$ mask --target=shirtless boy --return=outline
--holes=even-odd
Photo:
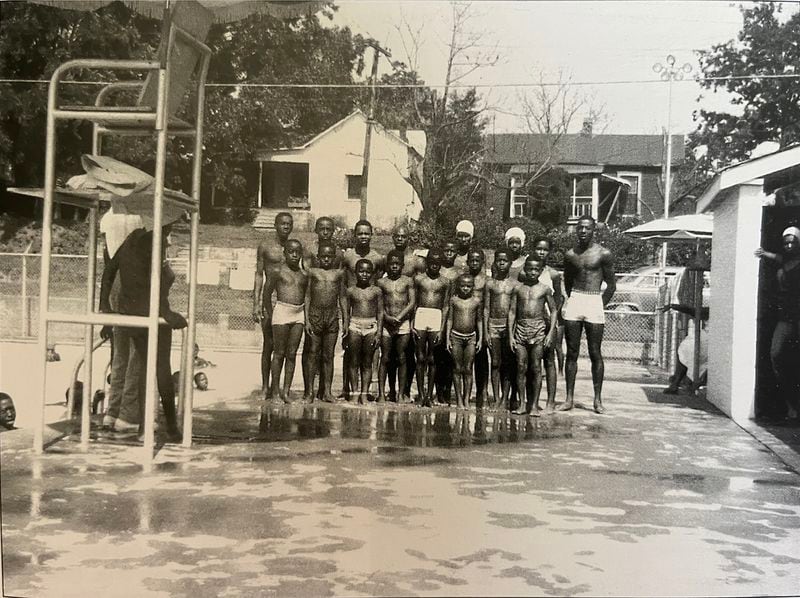
[[[439,274],[443,257],[442,251],[434,248],[429,251],[426,260],[426,272],[415,276],[414,280],[416,292],[417,305],[412,329],[415,336],[417,366],[416,370],[419,399],[423,407],[431,407],[432,384],[435,378],[436,366],[434,359],[434,349],[440,342],[447,314],[446,309],[449,303],[450,281]]]
[[[359,389],[359,373],[360,375],[360,388],[358,396],[358,404],[364,404],[372,378],[374,353],[383,329],[383,300],[382,291],[373,282],[375,268],[369,259],[359,259],[355,265],[356,285],[347,289],[347,296],[349,311],[346,315],[347,334],[346,338],[350,357],[350,366],[351,390]]]
[[[335,254],[333,264],[333,268],[340,269],[343,252],[337,248],[333,240],[333,236],[335,231],[335,225],[333,219],[326,216],[322,216],[316,220],[314,232],[317,234],[317,250],[321,244],[332,244],[335,250]],[[307,269],[313,267],[319,267],[318,256],[318,250],[315,254],[312,248],[306,248],[304,252],[303,261],[303,267]]]
[[[495,409],[507,409],[511,383],[509,375],[508,361],[515,359],[513,353],[509,353],[508,330],[508,324],[507,315],[510,311],[511,295],[517,283],[509,278],[509,270],[511,262],[509,249],[501,248],[495,251],[492,271],[493,275],[486,283],[484,294],[484,327],[491,358],[491,378]]]
[[[542,360],[545,349],[551,347],[556,334],[557,311],[552,289],[538,281],[545,264],[533,256],[528,256],[524,266],[524,282],[517,285],[512,293],[510,308],[508,315],[509,343],[516,356],[517,366],[517,385],[519,396],[519,406],[514,414],[532,414],[539,417],[539,399],[542,383]],[[533,379],[532,396],[526,397],[526,376],[530,369]],[[548,331],[545,304],[549,310],[550,327]]]
[[[477,345],[474,363],[476,394],[476,406],[481,407],[485,405],[488,393],[489,379],[489,361],[488,350],[485,343]],[[467,252],[466,261],[467,273],[473,277],[474,285],[473,294],[481,303],[481,313],[483,309],[484,292],[487,279],[485,272],[485,256],[482,250],[473,246]],[[482,338],[486,340],[485,329]]]
[[[472,390],[473,378],[472,371],[476,348],[483,345],[483,319],[481,311],[482,300],[473,294],[474,286],[474,281],[472,276],[468,274],[461,274],[455,282],[455,294],[450,301],[446,327],[447,348],[453,357],[455,378],[455,394],[458,409],[467,409]]]
[[[381,339],[381,357],[379,369],[379,377],[378,402],[383,402],[389,361],[393,351],[397,362],[398,384],[401,393],[396,403],[410,402],[406,393],[408,374],[406,352],[410,337],[410,321],[415,306],[416,294],[413,279],[403,274],[404,254],[397,249],[393,249],[387,255],[386,261],[387,277],[380,279],[377,284],[383,295],[384,322],[383,335]]]
[[[284,261],[284,247],[293,229],[293,218],[289,212],[280,212],[275,217],[274,224],[275,232],[274,236],[268,237],[260,243],[257,249],[257,260],[254,281],[253,306],[253,320],[262,325],[263,343],[261,361],[262,385],[262,391],[266,394],[269,387],[270,372],[273,347],[273,340],[272,327],[268,315],[272,311],[263,304],[271,302],[269,296],[264,297],[263,291],[268,271],[277,267]]]
[[[456,279],[462,272],[455,264],[455,259],[458,254],[457,249],[457,243],[454,241],[446,241],[442,247],[442,251],[443,257],[440,275],[448,279],[451,285],[454,283]]]
[[[559,272],[546,263],[552,249],[552,243],[549,238],[543,236],[535,238],[531,255],[542,261],[545,265],[538,281],[552,289],[559,314],[564,301],[564,296],[562,290],[562,278]],[[546,409],[551,412],[555,407],[555,399],[557,380],[556,361],[558,361],[558,369],[563,372],[563,365],[564,357],[561,345],[563,340],[563,325],[559,321],[556,331],[553,346],[546,348],[544,353],[545,375],[547,390],[547,400]]]
[[[594,412],[604,413],[601,396],[604,373],[604,363],[601,350],[605,320],[604,309],[616,290],[616,282],[611,251],[594,242],[595,222],[591,216],[585,215],[578,220],[575,231],[577,239],[575,247],[567,252],[565,259],[564,280],[567,298],[562,310],[567,348],[565,367],[566,387],[566,400],[559,410],[571,410],[574,403],[574,392],[581,335],[585,329],[590,359],[594,392]],[[604,281],[607,287],[601,292],[601,286]]]
[[[344,271],[335,267],[337,248],[330,242],[320,241],[315,260],[317,266],[307,269],[308,279],[304,305],[306,340],[308,347],[308,358],[303,362],[305,386],[304,400],[313,402],[315,397],[314,383],[318,371],[319,375],[322,401],[333,402],[332,387],[334,353],[339,327],[339,313],[343,318],[347,305],[344,283]]]
[[[296,365],[296,355],[304,329],[304,307],[308,275],[299,267],[302,256],[302,246],[299,241],[291,239],[286,241],[284,248],[285,263],[273,270],[267,271],[267,279],[264,291],[264,309],[272,325],[273,349],[270,378],[271,382],[270,390],[265,398],[276,402],[290,402],[289,393]],[[272,291],[276,292],[276,306],[272,307],[271,298]],[[284,384],[280,387],[280,372],[284,369]]]
[[[356,274],[355,270],[357,262],[362,259],[366,259],[373,264],[373,283],[382,276],[384,269],[384,259],[382,255],[370,247],[373,230],[371,223],[366,220],[359,220],[354,226],[353,231],[354,241],[354,247],[345,250],[342,260],[342,267],[345,271],[347,288],[355,286],[356,282]],[[345,346],[343,357],[343,372],[350,372],[349,351]],[[348,396],[350,389],[350,376],[343,376],[343,395]]]

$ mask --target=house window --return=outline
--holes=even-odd
[[[640,215],[641,207],[640,201],[641,197],[640,193],[641,183],[641,173],[635,172],[618,172],[617,176],[630,184],[630,187],[626,189],[627,193],[623,211],[622,214],[627,215]]]
[[[572,211],[571,212],[572,218],[578,218],[584,215],[592,215],[593,189],[593,177],[573,177],[573,178],[573,192],[571,198]]]
[[[348,193],[348,199],[355,200],[360,200],[361,196],[362,184],[362,175],[347,175]]]

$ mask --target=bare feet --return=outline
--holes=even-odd
[[[601,414],[605,412],[605,409],[600,399],[595,399],[594,404],[594,409],[595,413]]]
[[[383,393],[379,393],[377,398],[376,401],[378,403],[385,403],[386,401],[386,399]]]
[[[327,394],[322,397],[322,401],[329,403],[334,403],[335,401],[334,397],[332,395],[328,394]]]
[[[556,409],[559,411],[568,411],[573,409],[573,400],[567,400],[566,402],[561,405]]]
[[[555,410],[555,405],[554,401],[553,403],[548,402],[546,405],[545,409],[545,413],[548,414],[552,414]]]

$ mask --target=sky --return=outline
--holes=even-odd
[[[558,81],[559,72],[572,79],[574,89],[593,98],[590,104],[603,107],[607,117],[603,132],[621,134],[658,134],[670,120],[672,133],[687,133],[695,127],[691,113],[701,106],[717,110],[732,109],[727,96],[702,89],[692,78],[699,73],[696,51],[735,38],[742,25],[739,3],[720,1],[662,1],[636,2],[554,0],[550,1],[474,1],[467,33],[481,35],[479,52],[495,51],[499,62],[474,72],[462,81],[478,86],[489,107],[489,132],[526,132],[520,94],[532,91],[521,84]],[[446,0],[339,0],[334,23],[375,38],[392,52],[392,58],[409,62],[407,49],[410,37],[400,31],[416,30],[420,45],[418,71],[428,84],[444,83],[452,6]],[[664,63],[668,54],[675,55],[677,67],[687,63],[693,68],[686,78],[673,84],[671,118],[668,118],[668,86],[653,70],[653,64]],[[573,121],[571,132],[578,132],[588,108]],[[790,14],[800,9],[800,3],[784,3],[784,11]],[[389,71],[388,61],[382,59],[380,73]]]

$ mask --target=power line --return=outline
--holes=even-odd
[[[449,86],[451,89],[494,88],[544,87],[579,86],[600,86],[663,83],[662,78],[646,79],[580,81],[538,82],[457,84],[452,82]],[[205,87],[216,88],[258,88],[271,89],[292,88],[303,89],[307,88],[356,89],[366,89],[369,83],[248,83],[206,83]],[[800,79],[800,74],[756,74],[750,75],[712,77],[701,77],[676,81],[676,83],[699,83],[719,81],[748,80],[764,79],[769,80],[783,80]],[[444,84],[417,83],[415,84],[375,84],[376,88],[387,89],[443,88],[448,86]],[[0,79],[0,84],[48,84],[50,79]],[[109,82],[89,81],[77,81],[67,80],[59,83],[75,85],[107,85]]]

